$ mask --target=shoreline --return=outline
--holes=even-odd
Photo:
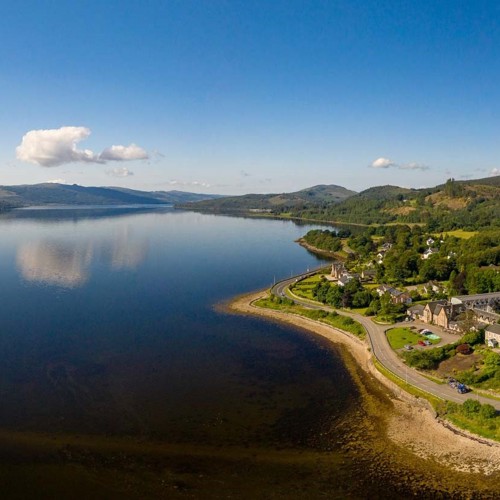
[[[428,401],[409,394],[379,372],[373,363],[373,357],[366,342],[359,339],[346,332],[301,316],[269,309],[259,308],[253,305],[254,301],[267,295],[268,289],[236,297],[217,307],[224,311],[235,314],[256,316],[295,326],[321,337],[334,344],[345,346],[361,368],[391,391],[390,398],[395,408],[390,416],[386,416],[386,436],[396,445],[410,451],[420,458],[433,461],[459,472],[478,473],[488,475],[500,472],[500,443],[477,436],[457,427],[445,420],[438,418]]]

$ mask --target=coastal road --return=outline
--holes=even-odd
[[[378,361],[401,379],[418,388],[439,398],[462,404],[467,399],[476,399],[482,403],[490,404],[500,411],[500,401],[482,396],[472,392],[465,394],[460,394],[446,384],[439,384],[425,377],[405,364],[389,345],[385,333],[387,326],[377,324],[367,317],[354,313],[338,311],[338,313],[351,317],[363,325],[367,333],[369,342],[373,353]],[[330,307],[312,303],[306,299],[302,299],[288,292],[290,286],[297,281],[315,273],[310,272],[278,282],[271,289],[271,293],[279,297],[289,297],[296,303],[314,309],[322,309],[328,311],[336,310]]]

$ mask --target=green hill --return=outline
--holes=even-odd
[[[239,196],[226,197],[213,200],[207,200],[197,203],[183,204],[182,207],[191,209],[212,211],[217,212],[245,212],[259,210],[281,213],[306,207],[327,204],[333,204],[342,201],[355,194],[355,192],[340,186],[332,185],[319,185],[292,193],[270,194],[250,194]]]
[[[292,193],[261,195],[254,194],[193,203],[182,205],[186,208],[220,212],[249,212],[262,210],[276,216],[291,216],[304,219],[352,224],[384,224],[389,223],[424,224],[432,231],[462,229],[474,230],[479,228],[500,226],[500,176],[464,181],[449,180],[444,184],[432,188],[418,189],[409,189],[391,185],[372,187],[364,191],[357,193],[338,186],[317,186]]]
[[[87,187],[76,185],[68,185],[53,183],[42,183],[44,184],[9,186],[0,186],[0,209],[6,209],[39,205],[148,205],[171,204],[182,202],[203,200],[209,198],[215,198],[219,195],[208,195],[176,191],[164,192],[166,191],[150,192],[122,188],[106,187]]]

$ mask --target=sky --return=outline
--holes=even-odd
[[[393,184],[408,187],[434,186],[448,179],[482,178],[500,173],[500,2],[494,0],[342,1],[250,0],[106,0],[30,0],[2,3],[0,17],[0,185],[57,182],[90,186],[118,186],[147,190],[173,190],[226,194],[289,192],[320,184],[336,184],[358,191],[377,185]]]

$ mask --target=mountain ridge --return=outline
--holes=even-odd
[[[28,184],[11,186],[0,186],[0,210],[33,206],[39,205],[145,205],[175,204],[180,202],[197,201],[221,197],[219,195],[202,194],[176,191],[159,191],[151,192],[115,187],[87,187],[74,184],[43,183],[32,185]]]

